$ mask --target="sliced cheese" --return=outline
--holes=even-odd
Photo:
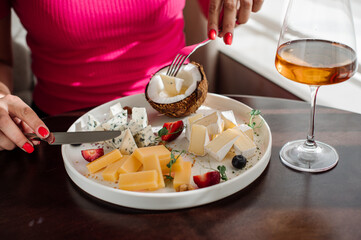
[[[147,116],[146,109],[142,107],[133,107],[132,110],[132,120],[133,120],[139,124],[144,128],[148,125],[148,120]]]
[[[169,76],[165,74],[160,74],[162,81],[164,87],[163,90],[168,96],[169,97],[173,97],[179,94],[181,94],[182,84],[183,86],[184,79]]]
[[[118,180],[119,175],[118,170],[122,165],[126,159],[124,156],[121,159],[114,162],[110,164],[106,167],[102,173],[102,176],[104,180],[114,182]]]
[[[128,129],[126,129],[125,132],[125,134],[119,147],[120,152],[123,154],[128,155],[132,154],[137,147],[136,143],[132,135],[130,130]]]
[[[173,181],[173,188],[176,189],[180,186],[184,184],[190,184],[191,178],[191,173],[192,163],[188,161],[184,161],[183,163],[182,161],[182,171],[175,172],[174,178]]]
[[[153,154],[154,155],[150,155],[143,159],[143,171],[154,170],[156,170],[158,174],[158,188],[162,188],[166,186],[165,185],[161,168],[158,156]],[[156,189],[151,189],[154,190]]]
[[[120,103],[119,102],[111,106],[110,107],[110,116],[112,117],[116,115],[122,111],[123,111],[123,109]]]
[[[211,114],[204,117],[193,122],[193,124],[196,124],[206,126],[208,131],[209,136],[210,136],[221,133],[223,130],[224,126],[224,122],[221,117],[219,112],[216,111]]]
[[[183,169],[183,160],[181,156],[179,155],[175,155],[176,162],[172,165],[171,170],[172,172],[176,172],[184,170]],[[162,173],[165,174],[169,174],[169,169],[167,165],[170,161],[170,158],[159,158],[160,166],[161,164]]]
[[[204,149],[204,146],[209,143],[209,138],[208,131],[207,127],[203,126],[204,125],[193,124],[192,127],[191,131],[191,135],[188,150],[188,152],[192,153],[199,156],[204,156],[206,153]]]
[[[246,134],[241,131],[237,129],[229,129],[231,130],[235,132],[235,133],[239,135],[239,138],[235,141],[234,146],[235,153],[238,155],[242,155],[247,158],[252,157],[255,153],[257,148],[255,144]]]
[[[136,191],[143,190],[154,189],[158,188],[158,175],[157,171],[153,170],[149,170],[151,171],[147,171],[128,173],[121,174],[120,173],[118,182],[119,189],[125,190]]]
[[[134,155],[134,154],[130,155],[125,155],[123,158],[122,164],[120,166],[117,171],[118,174],[134,172],[138,171],[142,164]]]
[[[187,137],[188,141],[190,141],[191,129],[192,124],[196,121],[204,116],[202,113],[197,113],[199,114],[196,114],[186,118],[185,121],[186,129],[185,127],[185,131],[186,139]]]
[[[229,151],[239,136],[235,131],[232,131],[232,129],[228,129],[220,134],[214,139],[205,146],[205,149],[208,154],[212,157],[218,161],[222,161]]]
[[[151,155],[157,155],[159,159],[161,159],[165,158],[170,159],[170,156],[171,152],[163,145],[157,145],[155,146],[154,146],[138,148],[134,151],[134,155],[139,161],[143,163],[143,159]]]
[[[122,158],[122,155],[118,149],[114,149],[114,150],[110,152],[91,162],[86,165],[90,173],[94,173],[104,168],[110,164]]]
[[[246,134],[253,142],[254,140],[254,132],[252,128],[246,124],[241,124],[235,127],[234,128],[239,130]]]
[[[234,114],[232,110],[228,110],[230,111],[222,111],[221,114],[221,118],[223,119],[224,123],[224,130],[226,130],[230,128],[232,128],[236,126],[237,126],[237,124]]]

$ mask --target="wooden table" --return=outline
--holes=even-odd
[[[42,143],[33,154],[27,154],[20,149],[0,152],[0,239],[183,239],[329,239],[361,239],[361,115],[333,109],[318,107],[316,117],[316,139],[324,141],[335,147],[341,157],[338,165],[330,171],[319,174],[313,174],[294,171],[283,165],[278,156],[281,146],[289,140],[304,138],[307,132],[309,116],[309,105],[303,102],[272,98],[232,96],[236,99],[254,108],[261,110],[272,131],[273,140],[272,155],[269,165],[260,177],[246,188],[222,200],[206,205],[189,209],[169,211],[144,211],[115,206],[96,199],[79,189],[66,174],[59,146],[52,146]],[[54,131],[65,131],[83,111],[47,118],[46,124]]]

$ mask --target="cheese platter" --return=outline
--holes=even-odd
[[[62,145],[62,152],[65,168],[72,181],[86,192],[97,198],[117,205],[140,209],[157,210],[177,209],[197,206],[213,202],[228,196],[242,189],[247,186],[260,176],[268,164],[270,158],[272,141],[271,130],[261,115],[254,119],[256,126],[250,134],[248,123],[252,109],[244,104],[229,98],[216,94],[208,93],[205,101],[195,113],[187,117],[171,118],[155,111],[145,99],[144,94],[135,95],[111,101],[93,109],[75,121],[67,131],[117,129],[118,125],[127,126],[119,137],[107,142],[92,144],[84,144],[80,146]],[[87,167],[88,163],[80,152],[95,148],[103,148],[105,156],[115,149],[119,149],[121,155],[130,156],[134,152],[154,144],[159,131],[166,122],[183,121],[185,128],[176,139],[166,143],[167,148],[182,152],[181,158],[189,170],[191,176],[189,185],[193,186],[191,191],[177,192],[171,181],[165,181],[164,187],[160,188],[155,185],[154,189],[129,191],[121,188],[119,182],[134,177],[134,174],[112,181],[105,180],[104,175],[101,171],[90,173]],[[222,179],[218,184],[201,188],[196,182],[196,177],[222,168],[227,180]],[[242,154],[247,157],[247,164],[240,170],[232,166],[232,157]],[[156,178],[156,174],[142,170],[138,175],[146,179]],[[173,180],[179,182],[182,177],[176,175]],[[146,168],[144,162],[136,165],[141,168]],[[113,179],[108,170],[106,177]],[[126,106],[131,112],[124,110]],[[134,158],[131,165],[135,164]]]

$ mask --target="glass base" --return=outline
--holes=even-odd
[[[280,152],[280,158],[283,163],[287,166],[294,169],[299,171],[310,172],[323,172],[328,170],[332,168],[337,164],[339,157],[335,149],[329,145],[321,142],[316,142],[316,147],[306,145],[304,140],[298,140],[289,142],[283,146]]]

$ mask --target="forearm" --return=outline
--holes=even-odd
[[[4,97],[3,96],[11,93],[13,89],[12,72],[12,68],[11,66],[6,64],[0,63],[0,97]]]

